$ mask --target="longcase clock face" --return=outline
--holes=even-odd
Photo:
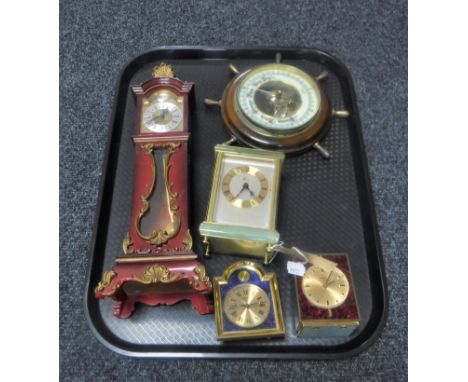
[[[149,97],[144,99],[143,104],[140,128],[142,132],[164,133],[174,131],[180,131],[183,127],[183,98],[167,90],[162,90],[154,93]]]

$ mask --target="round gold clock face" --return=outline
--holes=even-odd
[[[228,320],[237,326],[247,329],[254,328],[264,323],[268,316],[271,308],[270,299],[263,289],[254,284],[247,284],[240,284],[230,289],[224,298],[223,303],[223,310]]]
[[[177,104],[163,96],[154,98],[156,99],[144,110],[142,118],[144,127],[151,131],[160,133],[172,131],[181,123],[183,115],[181,110]]]
[[[328,273],[321,267],[312,265],[308,268],[303,277],[302,282],[302,289],[305,296],[310,303],[318,308],[327,309],[335,308],[344,303],[349,293],[349,282],[345,274],[339,269],[335,267],[332,271]]]
[[[258,206],[264,200],[268,193],[268,181],[264,174],[258,169],[252,166],[239,166],[228,171],[222,181],[222,193],[233,205],[239,208],[252,208]]]
[[[250,71],[238,86],[236,101],[241,113],[255,125],[273,132],[286,133],[292,132],[311,123],[319,113],[321,104],[321,93],[315,80],[303,71],[293,66],[282,64],[270,64],[258,67]]]

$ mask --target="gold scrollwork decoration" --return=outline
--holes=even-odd
[[[141,196],[141,202],[142,206],[138,216],[135,222],[138,235],[144,240],[154,245],[159,246],[166,243],[170,239],[176,236],[180,229],[180,215],[179,208],[177,204],[177,199],[178,193],[172,190],[172,183],[170,183],[168,177],[171,166],[169,162],[172,155],[181,145],[178,143],[167,143],[159,145],[149,144],[141,145],[144,150],[151,158],[153,179],[146,194]],[[153,152],[156,149],[167,149],[168,153],[163,158],[163,166],[166,196],[168,201],[168,212],[170,217],[170,221],[164,229],[156,229],[152,231],[150,235],[145,235],[141,232],[140,227],[141,221],[150,208],[150,204],[148,200],[153,193],[157,178],[156,164]]]
[[[195,268],[194,267],[194,271],[198,276],[200,281],[204,283],[208,288],[211,288],[212,285],[208,275],[206,274],[206,270],[204,266],[200,263],[199,262]]]
[[[113,278],[117,273],[112,269],[108,270],[110,271],[105,272],[101,280],[98,284],[96,288],[95,287],[95,292],[101,292],[110,285],[111,281]]]
[[[130,236],[129,232],[127,232],[123,240],[122,247],[124,254],[129,254],[133,253],[134,250],[133,245],[133,241]]]
[[[179,272],[175,273],[171,273],[167,267],[162,265],[153,265],[148,268],[142,276],[134,276],[133,280],[144,284],[161,283],[169,283],[174,281],[180,276]]]
[[[192,249],[193,242],[191,234],[189,229],[187,229],[187,230],[182,241],[182,250],[189,251]]]

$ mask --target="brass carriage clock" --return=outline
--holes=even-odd
[[[276,63],[262,65],[240,72],[232,63],[229,67],[235,76],[227,85],[220,100],[204,99],[207,105],[220,105],[223,121],[233,139],[251,147],[282,151],[286,154],[305,151],[310,148],[318,150],[324,158],[329,158],[330,154],[320,142],[328,132],[330,125],[329,120],[334,117],[347,118],[350,113],[346,110],[334,110],[320,82],[327,78],[327,72],[323,72],[314,77],[294,66],[281,63],[281,54],[277,53]]]
[[[281,168],[284,158],[284,154],[280,152],[225,145],[216,145],[215,150],[215,165],[206,220],[199,227],[200,234],[204,237],[204,242],[206,246],[206,256],[211,253],[247,255],[263,259],[265,263],[269,263],[274,255],[272,249],[279,241],[279,234],[276,230],[276,218]]]
[[[298,336],[312,337],[350,336],[360,324],[360,316],[347,255],[342,254],[326,254],[309,256],[310,260],[302,277],[295,277],[295,283],[298,311],[298,317],[297,330]]]
[[[285,331],[279,294],[279,288],[275,273],[265,272],[259,264],[249,261],[239,261],[228,266],[222,276],[214,278],[214,291],[215,315],[218,340],[232,340],[276,337],[284,335]]]
[[[212,286],[203,265],[196,260],[197,256],[192,250],[192,240],[188,223],[188,174],[187,145],[190,134],[188,126],[190,96],[193,85],[175,78],[171,67],[163,63],[154,70],[152,79],[139,86],[131,87],[136,101],[136,114],[135,133],[133,140],[135,147],[135,161],[133,185],[133,198],[130,229],[123,239],[122,248],[123,254],[116,258],[114,267],[105,273],[95,292],[97,298],[111,297],[117,301],[113,311],[116,316],[126,319],[132,312],[136,302],[152,305],[167,304],[171,305],[182,300],[191,300],[193,306],[200,314],[211,313],[214,308],[208,297],[212,290]]]

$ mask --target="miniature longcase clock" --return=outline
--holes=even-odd
[[[260,338],[266,338],[283,336],[285,331],[279,294],[278,284],[275,273],[265,271],[259,264],[249,261],[239,261],[228,266],[224,271],[223,275],[214,279],[214,292],[215,314],[217,333],[217,339],[221,341]]]
[[[360,316],[347,255],[343,254],[324,254],[320,256],[314,255],[307,266],[303,277],[296,277],[295,282],[298,310],[298,317],[297,330],[298,336],[311,337],[323,337],[350,336],[360,324]]]
[[[131,87],[136,101],[136,113],[135,134],[133,138],[135,150],[135,162],[133,184],[133,197],[130,227],[123,240],[122,246],[123,254],[116,258],[114,267],[105,273],[95,292],[97,298],[110,297],[118,301],[114,307],[114,313],[117,317],[126,318],[132,313],[136,302],[152,305],[166,304],[171,305],[183,300],[191,300],[193,308],[201,314],[212,312],[213,307],[208,297],[212,290],[212,286],[203,265],[196,260],[197,256],[192,250],[192,238],[189,230],[188,217],[188,161],[187,144],[190,135],[188,125],[190,93],[194,85],[175,78],[171,67],[163,63],[153,70],[153,78],[140,86]]]
[[[204,239],[206,246],[206,254],[238,254],[262,258],[266,264],[272,259],[273,253],[272,249],[279,241],[279,234],[276,230],[276,218],[281,168],[284,158],[284,154],[280,152],[225,145],[216,145],[215,150],[215,164],[210,197],[206,220],[200,224],[199,230]]]

